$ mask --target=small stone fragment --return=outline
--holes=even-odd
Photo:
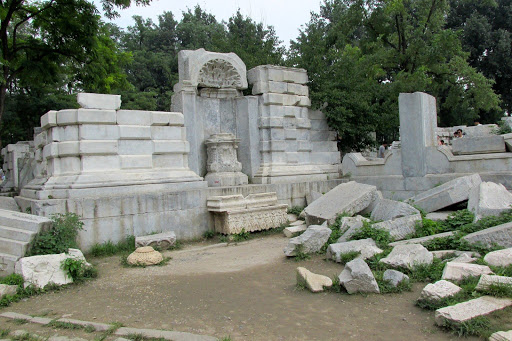
[[[307,227],[304,223],[303,225],[290,226],[284,229],[283,232],[286,237],[289,238],[293,237],[303,232],[307,229]]]
[[[488,266],[475,264],[463,263],[447,262],[443,270],[442,279],[448,280],[459,281],[465,278],[470,277],[474,277],[479,276],[483,274],[491,274],[492,272]]]
[[[504,286],[508,286],[512,288],[512,277],[501,276],[493,275],[487,275],[483,274],[485,275],[481,275],[480,279],[475,289],[480,291],[487,290],[492,285]]]
[[[488,265],[495,266],[500,266],[504,267],[508,266],[512,264],[512,248],[506,248],[508,249],[499,250],[490,252],[485,255],[484,260]]]
[[[332,281],[329,277],[313,273],[303,267],[297,267],[297,284],[304,285],[312,292],[319,292],[324,291],[324,287],[329,288],[333,285]]]
[[[421,265],[427,265],[433,263],[433,255],[426,248],[419,244],[405,244],[395,246],[391,252],[387,257],[380,260],[383,263],[389,265],[393,267],[401,267],[405,268],[412,269],[416,266]]]
[[[141,247],[137,248],[134,252],[129,255],[127,259],[128,264],[135,265],[154,265],[158,264],[163,261],[163,257],[161,253],[155,250],[150,246]]]
[[[371,270],[364,260],[357,258],[346,264],[344,269],[339,276],[339,280],[341,285],[343,285],[349,294],[358,293],[356,292],[365,293],[380,293],[379,287]]]
[[[394,287],[396,287],[403,281],[408,281],[409,277],[401,272],[396,270],[388,269],[384,272],[383,277],[383,279],[388,282]]]
[[[447,297],[453,296],[462,290],[462,288],[448,281],[444,280],[440,280],[434,283],[430,283],[425,286],[420,295],[419,300],[422,300],[432,302],[438,301]]]
[[[298,247],[302,249],[301,252],[306,253],[313,253],[319,251],[322,247],[327,241],[332,231],[330,228],[324,226],[312,225],[306,229],[306,231],[299,236],[290,239],[288,244],[283,250],[286,256],[290,257],[295,256]]]
[[[474,258],[467,254],[463,254],[451,260],[450,261],[450,262],[461,263],[472,263],[478,259],[476,258]]]
[[[326,253],[326,257],[333,260],[337,262],[341,262],[341,256],[348,253],[353,252],[359,252],[362,259],[366,259],[384,251],[376,246],[375,242],[370,238],[366,238],[368,239],[356,240],[332,244],[329,245]]]
[[[494,333],[489,337],[489,341],[512,341],[512,330],[508,330],[510,331],[499,331]]]

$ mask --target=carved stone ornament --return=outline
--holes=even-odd
[[[225,133],[215,134],[205,141],[207,149],[207,170],[208,172],[205,179],[210,187],[236,186],[243,185],[248,183],[248,178],[246,174],[241,173],[242,165],[237,159],[237,151],[239,140],[233,134]]]
[[[198,87],[223,88],[241,88],[243,85],[240,75],[234,66],[222,59],[213,59],[204,64],[199,72],[198,83]]]

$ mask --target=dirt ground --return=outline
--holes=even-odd
[[[221,338],[229,337],[233,340],[453,340],[458,338],[441,330],[434,326],[434,313],[417,308],[414,303],[424,285],[418,284],[414,285],[413,291],[400,294],[374,295],[350,295],[331,292],[315,294],[296,288],[295,268],[301,265],[314,272],[329,276],[338,275],[344,268],[340,265],[317,256],[305,261],[298,262],[285,258],[282,250],[289,239],[279,236],[268,236],[240,244],[217,247],[206,247],[199,245],[188,245],[184,250],[164,252],[173,259],[165,266],[141,268],[126,268],[121,266],[119,257],[89,259],[98,267],[100,277],[85,284],[21,301],[1,310],[52,317],[62,317],[107,323],[120,322],[127,327],[164,329],[211,335]]]

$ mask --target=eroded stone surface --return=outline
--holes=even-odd
[[[375,241],[370,238],[366,239],[349,241],[340,243],[330,244],[328,248],[326,253],[326,257],[333,260],[337,262],[341,262],[341,255],[351,252],[359,252],[362,259],[366,259],[384,251],[377,247]]]
[[[0,299],[7,295],[9,295],[11,296],[16,294],[18,286],[16,285],[12,285],[0,284]]]
[[[450,297],[456,294],[462,290],[460,287],[448,281],[444,280],[440,280],[434,283],[430,283],[425,286],[420,295],[419,300],[423,300],[427,301],[432,302],[438,301],[447,297]]]
[[[160,250],[164,250],[169,248],[173,246],[176,242],[176,235],[174,231],[169,231],[171,232],[167,232],[156,234],[144,236],[140,236],[135,238],[135,246],[137,247],[150,246],[154,248],[156,247],[160,249]]]
[[[468,202],[468,209],[475,214],[475,221],[487,216],[497,216],[502,212],[509,210],[512,206],[512,194],[501,184],[490,182],[483,182],[478,186],[476,186],[471,190]]]
[[[370,222],[371,220],[362,216],[358,215],[354,217],[343,217],[341,220],[340,230],[342,231],[343,235],[339,238],[337,242],[344,242],[349,240],[351,236],[357,232],[363,225],[363,222]]]
[[[305,268],[303,267],[297,267],[297,283],[304,285],[312,292],[320,292],[324,290],[324,288],[328,288],[332,286],[332,281],[329,277],[313,273]]]
[[[373,228],[387,230],[390,234],[395,240],[401,240],[415,233],[417,224],[421,224],[422,219],[420,213],[417,214],[403,217],[378,223],[372,225]]]
[[[484,290],[488,289],[491,285],[498,285],[511,286],[512,288],[512,277],[501,276],[493,275],[488,275],[482,274],[484,275],[481,275],[480,279],[475,289],[478,290]]]
[[[512,300],[509,299],[497,298],[489,296],[484,296],[479,298],[468,301],[436,310],[435,315],[435,321],[437,325],[442,326],[446,325],[447,323],[462,323],[479,316],[484,316],[512,305]]]
[[[371,214],[371,219],[375,221],[379,221],[380,220],[385,221],[407,216],[418,214],[420,213],[417,209],[406,203],[387,199],[383,199],[378,201],[378,202]]]
[[[491,274],[492,272],[488,266],[475,264],[465,263],[447,262],[443,270],[442,279],[448,280],[459,281],[465,278],[470,277],[474,277],[479,276],[483,274]]]
[[[474,258],[467,254],[463,254],[449,261],[451,262],[460,263],[472,263],[478,259],[476,258]]]
[[[284,229],[283,232],[286,237],[290,238],[305,231],[307,228],[308,227],[304,224],[300,225],[290,226]]]
[[[308,227],[304,233],[297,237],[290,239],[288,245],[284,248],[284,252],[286,256],[295,256],[298,247],[302,244],[301,251],[305,253],[311,253],[319,251],[321,248],[327,241],[332,231],[330,228],[323,226],[313,225]]]
[[[512,330],[508,330],[510,331],[501,331],[493,333],[489,338],[489,341],[512,341]]]
[[[24,286],[27,287],[33,285],[38,288],[43,288],[48,284],[52,283],[58,285],[65,285],[73,282],[72,278],[67,275],[61,267],[63,261],[70,257],[64,253],[59,254],[43,255],[22,258],[15,264],[15,272],[23,277],[24,281]]]
[[[433,263],[433,255],[426,248],[419,244],[408,244],[404,245],[399,245],[395,246],[391,252],[387,257],[380,260],[381,263],[387,264],[393,267],[402,267],[412,269],[416,266],[421,265],[427,265]]]
[[[383,277],[383,279],[388,282],[394,287],[398,286],[402,281],[408,281],[409,277],[401,272],[396,270],[388,269],[384,272]]]
[[[478,243],[485,247],[492,247],[495,245],[506,248],[512,247],[512,222],[504,224],[489,228],[476,232],[467,235],[462,238],[472,244]]]
[[[356,292],[365,293],[380,293],[380,290],[371,270],[364,260],[357,258],[346,264],[344,269],[339,276],[339,280],[341,285],[343,285],[349,294],[358,293]]]
[[[132,253],[127,257],[128,264],[135,265],[154,265],[158,264],[163,261],[163,257],[161,253],[155,250],[150,246],[146,246],[144,247],[139,247]]]
[[[495,266],[501,266],[505,267],[511,265],[512,263],[512,248],[508,248],[506,249],[494,251],[488,253],[484,256],[484,260],[488,265]]]

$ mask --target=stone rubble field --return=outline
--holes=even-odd
[[[323,284],[323,290],[347,293],[374,294],[399,293],[410,289],[412,282],[427,282],[416,303],[419,307],[434,311],[435,325],[460,335],[473,335],[494,340],[512,340],[512,331],[496,330],[489,326],[489,319],[498,313],[505,314],[504,325],[512,324],[512,269],[512,195],[503,185],[490,182],[483,182],[477,173],[455,179],[402,202],[384,199],[376,187],[351,181],[340,185],[321,196],[316,195],[309,198],[308,205],[301,214],[305,221],[300,220],[284,232],[287,237],[292,237],[284,251],[287,257],[306,258],[312,253],[325,254],[325,259],[345,265],[338,277],[331,280],[322,274],[314,274],[304,268],[297,269],[297,285],[316,293]],[[297,230],[296,226],[306,227],[305,231]]]

